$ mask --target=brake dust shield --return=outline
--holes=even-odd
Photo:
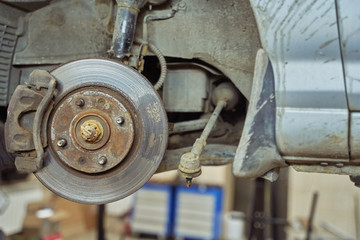
[[[158,95],[149,82],[141,75],[129,67],[114,61],[102,59],[85,59],[67,63],[55,69],[51,73],[57,81],[57,91],[55,95],[55,105],[49,118],[47,136],[49,145],[45,152],[44,167],[35,173],[36,177],[49,189],[63,197],[76,202],[92,204],[99,204],[111,202],[125,197],[133,193],[146,183],[155,172],[163,157],[166,148],[168,132],[166,112]]]

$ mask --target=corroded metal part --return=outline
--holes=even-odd
[[[110,136],[110,126],[108,122],[110,119],[106,120],[105,115],[100,112],[97,112],[93,110],[91,111],[84,111],[73,119],[71,128],[73,139],[78,145],[87,150],[95,150],[100,148],[104,146],[107,142]]]
[[[56,81],[47,71],[43,70],[34,70],[30,75],[29,79],[35,86],[35,88],[39,89],[44,88],[48,88],[44,95],[35,113],[33,127],[33,139],[35,150],[37,155],[35,161],[36,165],[36,169],[40,169],[43,165],[44,151],[41,138],[41,128],[42,122],[46,115],[46,111],[52,110],[52,101],[56,87]],[[44,125],[47,126],[47,117]]]
[[[192,178],[197,177],[202,174],[201,173],[200,157],[206,145],[206,141],[217,120],[219,116],[221,111],[226,105],[227,100],[220,99],[222,100],[218,100],[216,107],[213,112],[200,137],[196,139],[196,140],[192,147],[190,152],[184,153],[181,157],[180,162],[178,168],[178,173],[182,176],[186,178],[186,186],[190,188]]]
[[[18,155],[15,161],[15,165],[19,172],[33,172],[39,169],[43,166],[44,148],[47,144],[46,133],[46,128],[49,115],[51,111],[53,102],[52,101],[56,87],[56,81],[47,71],[41,70],[34,70],[30,75],[27,86],[22,85],[18,86],[10,102],[8,110],[8,117],[5,126],[5,135],[8,136],[6,143],[7,151],[13,153],[17,153]],[[36,155],[34,156],[35,151]]]
[[[99,121],[95,120],[87,120],[80,125],[80,132],[81,136],[86,142],[95,143],[102,139],[103,135],[103,127],[101,123]]]
[[[230,164],[233,162],[237,146],[226,145],[224,144],[208,144],[202,153],[199,157],[200,162],[201,166],[216,166]],[[179,164],[181,156],[186,153],[191,151],[191,147],[185,147],[183,148],[167,150],[165,153],[164,157],[159,166],[156,172],[157,173],[178,169]]]
[[[135,113],[129,106],[130,104],[126,98],[117,92],[106,87],[100,86],[96,87],[90,86],[84,86],[71,92],[62,99],[58,104],[51,119],[51,142],[60,159],[69,166],[79,171],[87,173],[98,173],[106,171],[116,166],[125,158],[133,143],[134,135],[134,125],[132,117]],[[59,139],[65,139],[67,143],[66,147],[57,146]],[[106,164],[99,164],[99,155],[107,158]],[[117,123],[120,115],[123,120],[123,124],[121,126]],[[81,98],[84,103],[80,109],[78,103]]]
[[[168,130],[166,113],[159,97],[149,82],[141,75],[132,69],[115,61],[100,59],[85,59],[67,63],[50,72],[56,78],[58,85],[58,91],[55,97],[55,109],[50,116],[49,125],[57,123],[59,128],[56,132],[52,129],[48,131],[49,146],[47,150],[43,168],[35,173],[38,179],[52,191],[70,200],[83,203],[96,204],[111,202],[125,197],[133,193],[146,183],[157,169],[163,157],[167,144]],[[81,112],[91,111],[95,112],[97,116],[102,116],[109,126],[110,132],[109,140],[103,147],[93,150],[85,150],[75,142],[73,135],[65,134],[76,121],[76,115],[80,120]],[[110,151],[118,151],[114,149],[110,150],[107,146],[113,142],[120,145],[119,139],[123,138],[132,121],[134,138],[131,146],[125,157],[115,166],[105,171],[93,173],[89,173],[76,169],[65,162],[63,152],[70,147],[94,157],[94,164],[105,168],[112,162]],[[91,161],[79,153],[78,158],[72,157],[73,165],[77,163],[86,165]],[[81,94],[85,102],[82,108],[74,103],[78,97],[69,99],[73,94]],[[71,117],[74,121],[70,125],[61,127],[66,132],[60,131],[61,120]],[[117,99],[124,107],[120,114],[116,105],[106,103],[112,99]],[[57,141],[64,137],[67,141],[66,147],[57,147]],[[94,90],[90,101],[83,97],[86,91],[90,92],[89,87]],[[57,113],[63,107],[70,110],[57,118]],[[110,97],[103,97],[104,102],[99,99],[99,95],[106,95]],[[122,116],[124,120],[120,125],[117,121]],[[100,111],[99,101],[105,106]],[[79,111],[77,115],[73,113]],[[112,133],[117,130],[117,134]]]
[[[5,136],[8,136],[5,139],[6,148],[8,152],[13,153],[23,151],[30,151],[35,149],[32,136],[32,130],[34,115],[35,112],[42,99],[43,95],[39,92],[34,91],[23,85],[19,85],[16,89],[11,99],[8,109],[8,113],[7,120],[5,124]],[[44,147],[46,145],[46,139],[44,136],[42,142]],[[43,131],[43,136],[46,134]]]

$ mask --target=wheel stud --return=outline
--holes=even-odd
[[[117,124],[122,125],[124,123],[125,119],[124,118],[120,116],[120,117],[117,118],[116,121]]]
[[[65,147],[67,145],[67,141],[66,140],[62,138],[63,139],[59,139],[57,143],[57,146],[60,147]]]
[[[76,100],[75,103],[77,106],[82,107],[86,104],[85,103],[84,99],[80,98]]]
[[[104,156],[101,156],[98,162],[101,166],[102,165],[106,164],[107,160],[108,159]]]

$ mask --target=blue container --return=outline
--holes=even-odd
[[[223,195],[223,190],[219,187],[211,187],[193,186],[189,189],[184,186],[178,186],[175,191],[175,203],[174,226],[174,236],[176,237],[188,239],[219,239],[221,234],[221,223]]]
[[[156,235],[160,237],[167,237],[172,235],[173,221],[173,199],[174,195],[172,186],[164,185],[160,185],[148,183],[141,188],[136,194],[131,220],[131,227],[133,232],[141,234],[147,234]]]

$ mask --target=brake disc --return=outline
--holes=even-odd
[[[125,197],[133,193],[146,183],[155,172],[162,159],[166,148],[168,132],[166,112],[158,95],[149,82],[141,75],[132,69],[117,62],[103,59],[86,59],[75,61],[62,65],[51,72],[57,82],[57,92],[55,96],[55,105],[50,116],[47,129],[48,147],[45,154],[44,167],[35,173],[38,179],[48,188],[59,195],[70,200],[82,203],[99,204],[114,201]]]

